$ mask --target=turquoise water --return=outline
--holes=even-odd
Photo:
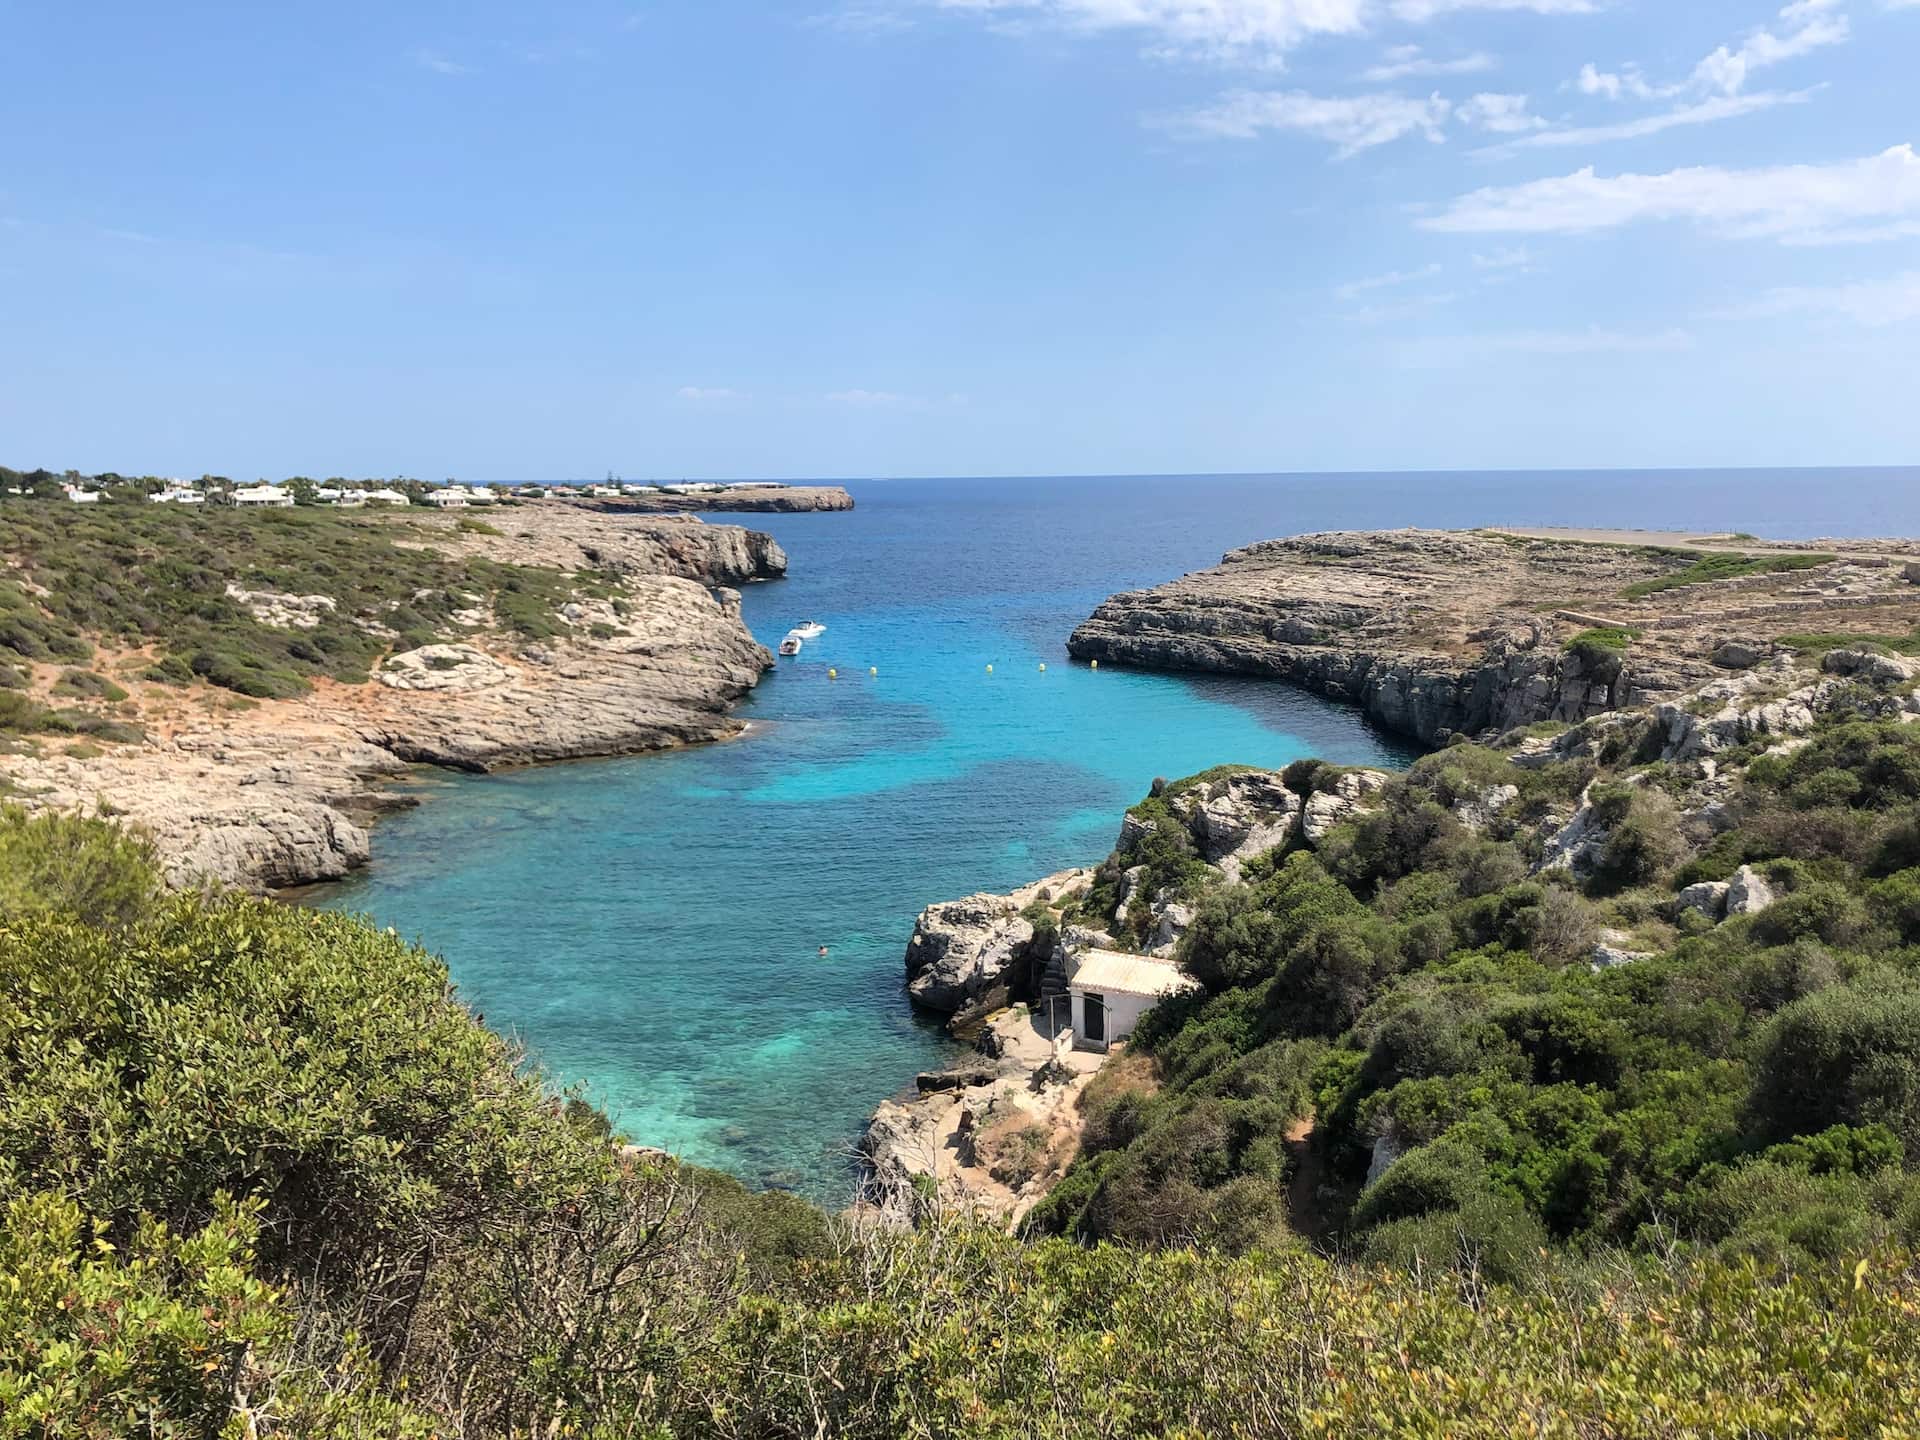
[[[793,578],[747,592],[746,618],[768,644],[803,617],[825,621],[828,632],[767,678],[741,711],[754,727],[740,742],[658,756],[557,766],[484,779],[432,776],[421,781],[427,804],[379,825],[374,869],[324,899],[421,938],[446,957],[465,996],[497,1028],[519,1035],[557,1076],[583,1085],[629,1135],[762,1184],[795,1187],[830,1203],[845,1198],[850,1147],[872,1105],[952,1053],[941,1032],[911,1015],[901,991],[903,953],[916,912],[932,901],[1012,886],[1107,853],[1122,810],[1152,782],[1229,761],[1276,765],[1312,753],[1351,763],[1404,764],[1411,752],[1347,710],[1267,683],[1091,671],[1066,660],[1065,636],[1109,592],[1161,582],[1256,538],[1330,527],[1501,522],[1702,526],[1773,535],[1920,530],[1920,474],[1849,471],[1845,476],[1369,477],[890,482],[853,486],[860,508],[847,515],[749,517],[790,550]]]

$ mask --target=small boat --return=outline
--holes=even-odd
[[[787,657],[800,655],[803,645],[803,638],[797,631],[790,633],[781,640],[778,646],[779,655]]]
[[[797,636],[803,640],[814,639],[824,633],[826,626],[818,622],[810,620],[803,620],[800,624],[792,628],[789,633],[792,636]]]

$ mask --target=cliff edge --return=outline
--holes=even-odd
[[[1910,541],[1763,542],[1740,536],[1681,536],[1624,532],[1404,530],[1313,534],[1259,543],[1227,554],[1219,566],[1153,589],[1113,596],[1073,633],[1067,648],[1077,659],[1163,670],[1238,674],[1277,678],[1359,706],[1383,727],[1429,744],[1545,721],[1577,722],[1607,711],[1669,699],[1730,670],[1750,669],[1775,653],[1841,638],[1905,640],[1920,618],[1920,546]]]

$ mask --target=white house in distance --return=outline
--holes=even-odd
[[[1163,998],[1200,989],[1198,983],[1171,962],[1133,954],[1099,950],[1087,952],[1069,980],[1074,1048],[1103,1052],[1130,1037],[1142,1016]]]
[[[281,488],[270,484],[263,484],[235,489],[229,499],[233,505],[244,508],[292,508],[295,503],[293,495]]]
[[[469,503],[476,505],[491,505],[496,503],[497,498],[491,489],[476,486],[470,488],[468,495]]]
[[[164,488],[147,496],[149,503],[189,505],[203,505],[206,498],[200,491],[187,486],[171,484]]]
[[[470,502],[470,492],[464,488],[450,488],[429,491],[426,497],[428,503],[442,510],[461,508],[466,508]]]
[[[102,497],[100,492],[95,490],[87,490],[74,486],[66,486],[65,491],[66,497],[70,502],[78,504],[90,504],[99,503]]]
[[[365,504],[397,507],[407,507],[412,503],[405,493],[396,490],[384,489],[362,492]]]

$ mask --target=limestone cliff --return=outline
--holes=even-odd
[[[1068,648],[1076,658],[1158,669],[1268,676],[1358,705],[1384,727],[1427,743],[1544,721],[1576,722],[1618,708],[1672,697],[1726,669],[1758,663],[1782,634],[1837,631],[1906,634],[1920,615],[1920,595],[1904,569],[1915,549],[1909,542],[1820,542],[1818,547],[1773,545],[1724,537],[1613,536],[1604,542],[1555,533],[1404,531],[1318,534],[1265,542],[1229,553],[1220,566],[1151,590],[1113,596],[1073,633]],[[1701,567],[1702,557],[1725,559],[1726,580],[1676,585]],[[1593,630],[1617,631],[1613,645],[1568,643]]]
[[[600,595],[614,576],[619,604],[587,594],[565,606],[553,638],[529,643],[477,611],[460,639],[390,655],[365,685],[318,680],[309,694],[255,703],[204,687],[180,689],[143,682],[122,668],[131,697],[114,712],[143,726],[144,742],[88,747],[24,747],[0,760],[12,799],[31,807],[115,815],[152,834],[171,882],[272,890],[341,878],[370,858],[366,821],[405,799],[383,791],[381,783],[419,762],[479,772],[539,762],[636,753],[729,738],[744,728],[729,712],[773,662],[742,622],[739,592],[714,586],[784,574],[786,557],[768,536],[688,518],[597,516],[576,511],[522,507],[485,513],[481,528],[449,517],[407,516],[408,544],[579,575]],[[252,596],[251,608],[262,624],[301,625],[317,597]]]

